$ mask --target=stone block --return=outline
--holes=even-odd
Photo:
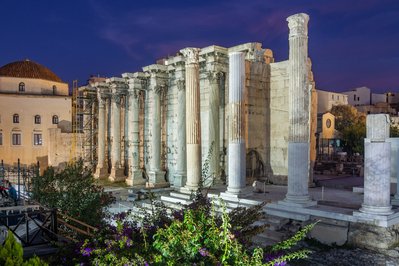
[[[390,118],[388,114],[370,114],[372,115],[367,115],[366,125],[367,129],[367,138],[372,142],[381,141],[385,141],[385,139],[389,138],[390,120]]]
[[[311,231],[310,233],[310,237],[315,239],[324,244],[329,245],[335,245],[333,244],[340,246],[344,245],[347,241],[348,239],[348,223],[341,224],[343,223],[335,224],[331,222],[327,221],[322,221],[318,223],[317,223]]]

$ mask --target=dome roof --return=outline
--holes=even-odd
[[[49,69],[41,65],[27,59],[22,61],[13,62],[0,67],[0,76],[11,77],[26,78],[41,79],[58,82],[62,82],[62,80],[54,73]]]

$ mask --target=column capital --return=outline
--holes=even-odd
[[[197,48],[186,48],[179,51],[184,55],[184,56],[186,59],[186,65],[189,64],[198,64],[199,62],[199,53],[201,49]]]
[[[308,26],[309,17],[307,14],[303,13],[299,13],[291,16],[287,18],[288,26],[290,30],[289,34],[289,38],[298,37],[307,37],[308,35]]]
[[[105,107],[106,99],[107,98],[105,94],[99,90],[97,88],[97,97],[98,103],[100,108],[104,108]]]

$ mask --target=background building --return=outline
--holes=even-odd
[[[31,164],[40,161],[42,166],[52,165],[56,166],[62,162],[68,161],[71,156],[71,150],[73,138],[71,132],[72,128],[71,117],[71,97],[69,91],[68,84],[62,81],[57,75],[47,68],[30,60],[25,60],[7,64],[0,68],[0,158],[7,164],[15,164],[19,158],[22,164]]]
[[[318,114],[322,114],[331,110],[331,108],[335,105],[347,105],[348,103],[348,95],[341,93],[326,91],[317,89],[317,112]]]

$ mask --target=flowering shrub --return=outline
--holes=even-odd
[[[307,226],[290,239],[269,248],[266,252],[260,248],[250,250],[243,240],[257,230],[242,231],[246,228],[251,228],[247,225],[252,221],[237,218],[238,213],[245,215],[245,210],[238,210],[229,215],[225,210],[221,215],[217,215],[213,207],[205,197],[198,196],[193,204],[180,211],[176,211],[171,214],[174,219],[164,218],[159,220],[146,218],[140,227],[137,222],[127,219],[131,216],[128,212],[116,216],[116,226],[110,226],[104,229],[95,239],[87,240],[80,246],[80,252],[82,259],[93,265],[283,265],[291,259],[305,258],[309,251],[303,250],[289,252],[290,248],[303,238],[313,225]],[[154,215],[159,218],[160,213],[165,213],[165,207],[158,206],[159,213]],[[250,211],[246,210],[256,216],[254,210]]]

